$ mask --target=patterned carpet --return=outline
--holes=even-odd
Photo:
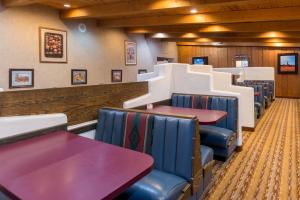
[[[217,163],[214,169],[214,176],[211,188],[205,196],[205,200],[214,199],[220,199],[224,200],[229,199],[270,199],[295,200],[300,199],[300,100],[292,99],[276,99],[259,122],[255,132],[244,132],[244,142],[243,151],[239,153],[235,153],[226,163]]]

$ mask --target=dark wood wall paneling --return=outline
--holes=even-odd
[[[91,86],[46,89],[2,92],[0,94],[0,116],[32,115],[32,114],[67,113],[69,126],[97,119],[97,113],[100,108],[105,106],[118,107],[122,107],[124,102],[130,99],[135,98],[148,93],[148,82],[139,82],[135,83],[129,83],[115,84]]]
[[[244,54],[250,56],[250,66],[263,67],[275,67],[276,91],[276,96],[281,97],[300,98],[300,74],[296,75],[281,75],[277,74],[277,55],[280,53],[299,53],[300,57],[300,48],[289,48],[257,47],[220,47],[198,46],[182,46],[178,45],[178,58],[180,63],[192,63],[192,57],[201,56],[209,56],[209,64],[215,67],[230,67],[234,66],[233,59],[236,55]],[[300,58],[299,60],[299,67],[300,65]]]

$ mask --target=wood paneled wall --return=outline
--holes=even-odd
[[[136,83],[130,83],[114,84],[91,86],[64,88],[43,89],[39,90],[32,90],[8,92],[0,92],[0,116],[8,116],[25,115],[38,114],[61,113],[67,114],[69,125],[72,125],[97,119],[97,113],[100,108],[106,106],[119,107],[123,107],[123,102],[128,100],[148,93],[148,82],[138,82]]]
[[[281,75],[277,74],[277,55],[280,53],[287,53],[294,52],[300,54],[300,48],[284,48],[262,47],[219,47],[197,46],[184,46],[178,45],[178,59],[180,63],[192,63],[192,57],[201,56],[209,56],[209,64],[215,67],[230,67],[234,66],[233,58],[237,55],[243,54],[244,55],[248,55],[250,60],[250,66],[261,67],[275,67],[276,91],[276,97],[283,97],[300,98],[300,74],[296,75]],[[299,67],[300,65],[300,58],[299,60]]]

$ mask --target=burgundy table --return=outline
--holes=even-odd
[[[261,94],[259,92],[255,92],[254,95],[255,96],[259,96]]]
[[[169,106],[157,106],[152,109],[147,109],[147,111],[155,113],[166,114],[186,115],[196,116],[198,119],[200,124],[204,125],[208,125],[215,124],[227,116],[227,112],[215,110],[196,109],[190,108],[185,108]]]
[[[81,137],[70,133],[61,131],[7,145],[0,147],[0,189],[6,194],[17,199],[28,200],[89,200],[112,199],[121,193],[138,180],[146,175],[151,171],[153,164],[153,159],[148,155],[111,145]]]

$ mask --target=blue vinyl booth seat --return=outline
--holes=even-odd
[[[262,85],[263,87],[265,103],[265,106],[266,108],[269,107],[269,106],[274,99],[275,90],[274,81],[268,80],[246,80],[243,82],[247,85]]]
[[[201,109],[216,110],[221,110],[227,112],[227,117],[219,122],[215,126],[209,125],[201,125],[200,130],[201,144],[211,147],[214,151],[214,157],[217,159],[225,160],[232,154],[236,147],[237,139],[238,108],[238,99],[235,97],[208,96],[203,95],[173,94],[172,97],[172,106],[181,107]]]
[[[264,86],[260,84],[253,84],[242,82],[240,82],[236,85],[247,87],[252,87],[254,90],[254,92],[258,92],[259,94],[259,96],[256,96],[254,97],[255,101],[255,114],[257,119],[261,117],[264,114],[266,105],[266,99],[268,100],[265,93]]]
[[[151,155],[154,159],[154,168],[151,173],[136,183],[116,199],[141,200],[173,200],[183,196],[186,189],[190,184],[194,194],[190,199],[192,199],[203,192],[204,185],[203,171],[207,170],[206,174],[211,175],[210,165],[213,161],[213,151],[210,147],[201,146],[201,162],[199,154],[197,159],[195,147],[197,143],[195,139],[200,137],[197,136],[198,124],[198,120],[191,118],[182,118],[169,116],[148,114],[135,112],[135,116],[148,115],[146,126],[147,134],[151,136],[145,143],[149,144],[143,152]],[[100,110],[95,139],[101,141],[119,146],[124,147],[125,135],[128,123],[128,113],[133,113],[133,111],[122,110],[107,108]],[[197,170],[194,165],[194,162],[198,162],[199,169]],[[133,121],[139,126],[135,117]],[[206,178],[207,183],[211,179]],[[198,180],[198,186],[195,186]],[[199,141],[197,146],[200,146]],[[201,165],[205,167],[203,169]]]

